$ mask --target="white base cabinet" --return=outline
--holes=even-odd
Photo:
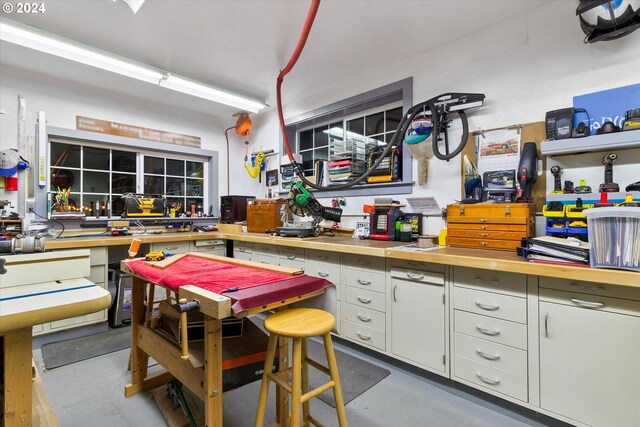
[[[640,302],[584,294],[554,291],[541,289],[539,308],[540,342],[540,400],[542,408],[592,426],[615,427],[640,427]]]

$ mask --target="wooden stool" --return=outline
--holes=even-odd
[[[322,310],[307,308],[294,308],[277,312],[268,316],[264,322],[264,327],[270,334],[256,417],[255,427],[263,427],[269,384],[269,380],[274,381],[276,385],[292,395],[291,427],[300,427],[300,405],[303,405],[303,420],[305,427],[312,423],[316,426],[322,425],[310,415],[310,399],[333,387],[333,390],[340,427],[347,427],[346,414],[330,332],[335,324],[334,316]],[[292,367],[275,373],[271,373],[276,349],[279,337],[293,339]],[[307,352],[307,337],[322,336],[328,363],[328,368],[309,358]],[[330,376],[330,380],[326,383],[313,390],[309,391],[308,376],[308,364]],[[292,382],[288,381],[290,371],[292,375]]]

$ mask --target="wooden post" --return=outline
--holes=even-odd
[[[223,427],[222,404],[223,385],[222,380],[222,320],[205,315],[205,394],[205,427]]]
[[[146,290],[148,283],[142,279],[132,275],[131,303],[131,383],[125,387],[125,396],[129,397],[139,392],[142,388],[144,380],[147,376],[148,356],[138,345],[139,333],[139,329],[144,326],[145,320],[145,310],[144,301]]]
[[[32,425],[32,345],[32,326],[9,332],[3,336],[4,380],[4,405],[3,410],[4,422],[7,426],[26,427]]]

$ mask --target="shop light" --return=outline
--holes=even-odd
[[[178,76],[156,68],[85,45],[44,32],[35,28],[4,19],[0,19],[0,40],[101,69],[149,83],[159,85],[165,88],[256,113],[265,106],[265,104],[225,92],[215,88]]]

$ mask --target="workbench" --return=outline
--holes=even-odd
[[[147,262],[143,259],[122,261],[121,269],[132,276],[132,349],[131,382],[124,388],[126,397],[163,385],[174,377],[205,402],[205,424],[210,427],[222,427],[223,362],[222,358],[222,320],[231,317],[241,318],[265,311],[276,309],[322,294],[329,284],[326,280],[308,276],[297,270],[197,253],[174,256],[158,262]],[[187,333],[184,325],[182,347],[178,347],[155,332],[151,321],[152,303],[145,308],[145,295],[149,295],[148,300],[154,301],[154,286],[161,286],[177,293],[176,301],[198,301],[198,311],[204,316],[204,364],[193,363],[188,353],[186,339]],[[288,418],[288,396],[284,393],[277,393],[277,421],[282,424]],[[279,369],[286,369],[288,364],[286,339],[279,342]],[[148,376],[147,368],[150,356],[167,370]],[[181,323],[186,326],[186,315]]]
[[[32,426],[32,326],[39,324],[103,310],[109,305],[111,298],[107,291],[83,278],[73,277],[89,270],[89,251],[83,250],[65,254],[61,253],[18,255],[5,257],[6,274],[0,276],[0,337],[2,338],[3,376],[4,401],[1,410],[5,426]],[[36,283],[33,267],[35,262],[42,263],[39,268],[50,268],[49,281]]]

